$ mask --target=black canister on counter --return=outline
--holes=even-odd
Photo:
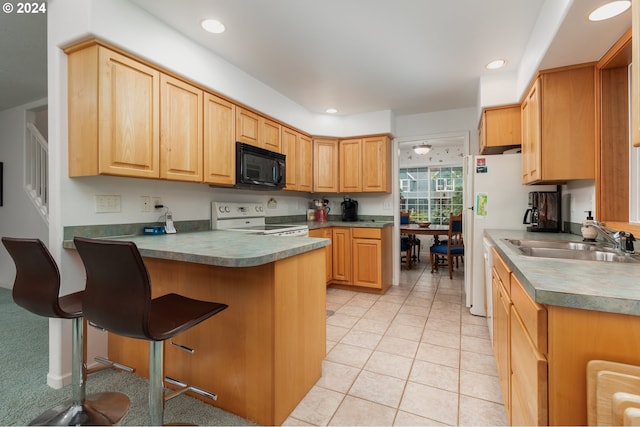
[[[358,202],[348,197],[345,197],[343,202],[341,203],[342,221],[358,221]]]

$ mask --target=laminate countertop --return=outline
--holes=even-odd
[[[156,235],[137,235],[110,237],[100,237],[106,239],[133,241],[143,257],[155,258],[227,267],[250,267],[269,263],[324,247],[331,243],[329,239],[294,236],[278,236],[260,235],[230,231],[209,230],[203,231]],[[62,246],[69,249],[74,249],[73,240],[66,240]]]
[[[493,242],[498,252],[534,300],[540,304],[570,307],[589,310],[636,315],[640,315],[640,263],[624,263],[559,259],[525,256],[503,239],[520,239],[582,241],[581,236],[563,233],[537,233],[515,230],[487,229],[484,236]]]

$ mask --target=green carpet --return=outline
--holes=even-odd
[[[58,390],[50,388],[46,383],[46,376],[48,369],[48,319],[33,314],[15,304],[11,296],[11,291],[4,288],[0,288],[0,380],[0,425],[25,425],[45,411],[71,398],[71,385]],[[114,391],[126,394],[131,401],[131,406],[126,416],[121,420],[120,425],[150,425],[147,402],[148,384],[147,380],[128,373],[109,369],[89,376],[87,380],[87,394],[104,391]],[[165,406],[165,423],[187,423],[201,425],[256,425],[249,421],[185,395],[181,395],[167,402]]]

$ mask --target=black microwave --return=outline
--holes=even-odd
[[[283,154],[264,149],[240,142],[236,142],[236,188],[242,188],[258,190],[277,190],[283,188],[286,183],[286,156]]]

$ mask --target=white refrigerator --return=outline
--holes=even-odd
[[[464,167],[464,197],[463,234],[465,245],[464,279],[465,278],[466,305],[474,315],[491,317],[491,300],[490,289],[485,286],[486,273],[491,274],[486,270],[484,253],[488,250],[487,241],[483,241],[484,230],[488,228],[499,229],[516,229],[523,230],[527,227],[523,222],[524,214],[528,204],[528,192],[533,191],[555,191],[558,187],[551,185],[526,186],[522,184],[522,166],[520,152],[511,154],[466,156]],[[486,262],[491,266],[491,259]],[[485,308],[488,302],[490,308]]]

